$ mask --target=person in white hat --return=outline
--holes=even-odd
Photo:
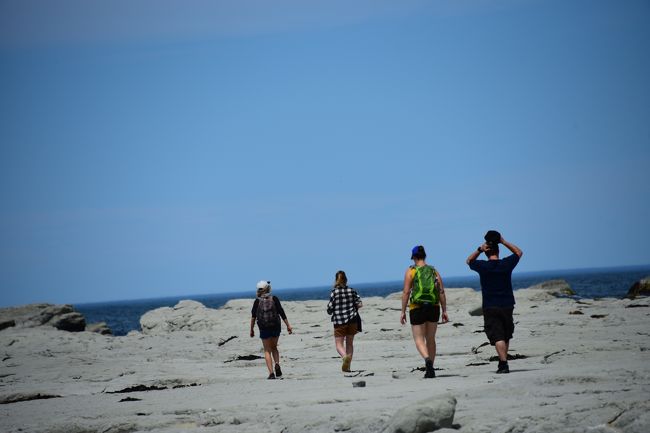
[[[278,298],[270,294],[271,290],[271,281],[262,280],[257,283],[256,299],[251,310],[250,336],[254,338],[254,325],[257,320],[259,335],[263,342],[265,360],[269,373],[268,379],[275,379],[282,376],[282,371],[280,365],[280,358],[277,346],[279,337],[281,332],[281,324],[280,317],[287,327],[288,334],[292,334],[292,328]]]

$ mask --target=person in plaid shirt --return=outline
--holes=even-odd
[[[361,331],[361,321],[357,310],[362,307],[362,303],[361,299],[355,290],[347,286],[347,277],[345,272],[340,270],[336,273],[334,286],[331,292],[330,299],[327,308],[327,313],[332,316],[331,319],[334,325],[334,331],[336,350],[342,358],[342,371],[349,372],[353,354],[353,342],[355,334]]]

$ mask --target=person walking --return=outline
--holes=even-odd
[[[403,326],[406,322],[406,308],[409,307],[409,318],[411,325],[412,333],[416,348],[425,362],[425,373],[424,378],[435,378],[434,364],[436,352],[436,342],[435,337],[442,310],[442,324],[448,321],[446,298],[442,278],[435,268],[425,263],[426,255],[424,247],[419,245],[412,249],[411,258],[415,263],[406,270],[404,281],[400,321]]]
[[[263,344],[265,361],[269,372],[268,379],[275,379],[282,376],[282,371],[280,365],[280,355],[277,347],[279,338],[281,331],[281,324],[280,317],[284,322],[289,334],[292,334],[292,328],[278,298],[270,294],[271,290],[271,282],[263,280],[257,283],[256,299],[251,310],[250,333],[250,337],[254,337],[254,325],[257,320],[259,331],[259,336]]]
[[[334,284],[327,307],[327,313],[332,316],[331,320],[334,326],[335,347],[342,359],[342,372],[350,372],[350,370],[354,349],[353,343],[355,334],[361,331],[361,321],[358,311],[363,305],[361,299],[358,294],[354,289],[347,286],[347,277],[344,271],[340,270],[336,273]]]
[[[484,235],[485,242],[469,255],[466,262],[472,270],[477,272],[480,277],[484,323],[484,330],[491,345],[495,346],[499,361],[496,373],[500,374],[509,373],[508,357],[509,343],[513,336],[514,328],[513,313],[515,302],[511,278],[513,270],[517,265],[523,253],[517,246],[505,240],[498,231],[490,230]],[[512,254],[503,259],[499,259],[499,243],[511,250]],[[481,253],[485,253],[487,260],[477,260]]]

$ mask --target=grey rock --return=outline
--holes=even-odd
[[[86,327],[86,331],[91,332],[98,333],[102,335],[113,335],[112,331],[105,322],[98,322],[100,323],[88,324]]]
[[[357,381],[352,383],[353,387],[364,387],[366,386],[366,382],[364,381]]]
[[[199,302],[190,300],[182,300],[173,307],[164,307],[153,310],[146,313],[141,317],[140,322],[142,333],[152,335],[181,331],[212,331],[221,329],[220,316],[218,310],[205,307],[204,305]]]
[[[433,397],[407,406],[395,412],[395,413],[385,431],[387,433],[424,433],[434,431],[443,428],[451,428],[453,425],[453,418],[455,413],[456,399],[452,396],[447,396],[443,397]]]
[[[627,298],[634,299],[639,296],[650,296],[650,275],[634,283],[630,288],[626,296]]]
[[[10,323],[13,319],[16,328],[30,328],[44,326],[52,326],[58,329],[70,331],[83,331],[85,328],[85,317],[80,313],[75,311],[72,305],[65,304],[61,305],[57,305],[41,303],[42,304],[32,304],[15,307],[4,308],[0,309],[0,322]]]
[[[351,422],[348,420],[345,421],[337,423],[334,427],[334,431],[337,432],[346,431],[350,431],[353,427]]]
[[[612,427],[616,427],[617,431],[622,431],[632,433],[638,433],[647,432],[650,425],[650,401],[638,402],[633,406],[625,408],[614,420],[609,423]]]
[[[530,287],[528,289],[536,291],[540,291],[540,296],[537,296],[537,298],[551,297],[569,296],[577,295],[571,288],[568,282],[562,279],[556,279],[552,280],[546,281]]]
[[[469,315],[472,316],[482,316],[483,314],[482,306],[480,306],[468,311]]]
[[[66,304],[64,305],[48,305],[40,311],[38,318],[41,324],[45,324],[50,322],[57,317],[74,312],[74,308],[70,305]]]

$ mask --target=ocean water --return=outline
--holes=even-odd
[[[550,271],[513,274],[512,282],[515,290],[528,287],[541,282],[556,279],[565,279],[580,298],[623,297],[635,281],[650,275],[650,265],[630,267]],[[190,299],[198,301],[211,308],[222,307],[228,300],[246,298],[254,299],[254,289],[249,292],[236,292],[207,295],[188,295],[172,297],[84,304],[78,304],[74,307],[86,317],[87,323],[106,322],[116,336],[125,335],[132,330],[140,330],[139,319],[146,312],[160,307],[173,306],[182,299]],[[327,300],[332,286],[320,286],[305,288],[283,289],[274,289],[273,293],[283,300]],[[402,290],[402,281],[352,284],[362,297],[385,296]],[[464,287],[480,289],[478,275],[463,277],[449,277],[444,279],[445,288]]]

